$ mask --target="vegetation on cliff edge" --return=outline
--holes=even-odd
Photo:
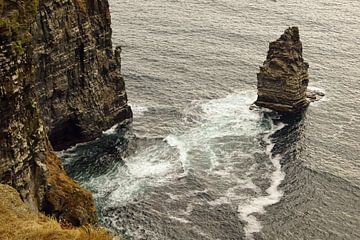
[[[20,239],[25,240],[101,240],[109,240],[113,239],[110,233],[104,229],[92,227],[91,226],[78,228],[63,228],[57,221],[42,214],[31,211],[22,201],[15,189],[7,185],[0,184],[0,239],[5,240],[16,240]]]

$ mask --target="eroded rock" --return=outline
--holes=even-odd
[[[111,20],[108,1],[90,0],[86,1],[74,0],[62,1],[42,0],[40,4],[35,23],[32,27],[34,54],[34,61],[37,70],[36,79],[42,117],[51,142],[55,150],[61,150],[77,143],[92,140],[100,136],[102,132],[116,124],[123,127],[132,121],[132,112],[127,103],[124,80],[121,74],[120,52],[118,48],[115,52],[112,46],[112,39]]]
[[[308,72],[309,64],[304,61],[302,53],[302,43],[300,40],[299,31],[298,27],[289,27],[278,40],[270,43],[268,54],[266,59],[257,76],[258,82],[258,97],[255,103],[258,106],[268,108],[274,110],[286,112],[298,112],[303,110],[308,106],[311,101],[319,99],[321,94],[313,92],[306,93],[309,80]]]
[[[25,203],[34,210],[38,209],[75,225],[79,225],[97,222],[96,211],[91,194],[67,176],[60,161],[53,152],[47,134],[62,128],[76,136],[82,136],[81,140],[86,140],[115,123],[128,121],[132,113],[127,104],[123,81],[116,64],[116,60],[112,57],[110,19],[107,1],[39,1],[15,1],[5,0],[0,3],[0,155],[0,183],[8,184],[16,189]],[[53,137],[60,143],[66,141],[63,130]],[[61,24],[65,24],[66,34],[62,36]],[[45,58],[40,61],[39,56]],[[38,65],[43,64],[43,69]],[[42,30],[36,29],[41,26]]]

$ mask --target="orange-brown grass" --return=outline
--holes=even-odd
[[[33,212],[24,204],[15,190],[9,186],[0,184],[0,239],[3,240],[112,240],[114,237],[109,232],[104,229],[90,226],[77,228],[63,228],[57,221],[39,213]]]
[[[85,13],[86,11],[87,13],[87,0],[76,0],[76,3],[77,1],[79,7],[81,11]]]

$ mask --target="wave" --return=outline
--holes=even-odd
[[[104,136],[105,135],[109,135],[116,134],[116,129],[117,131],[118,124],[115,124],[115,125],[108,129],[102,132]]]
[[[138,106],[130,104],[132,111],[134,114],[141,115],[150,110],[149,109],[149,108],[145,106]]]
[[[188,155],[186,146],[185,142],[181,140],[177,137],[173,135],[169,135],[163,140],[166,141],[170,146],[178,148],[179,154],[179,158],[182,164],[183,170],[185,175],[188,175],[190,167],[190,163],[188,160]]]
[[[313,92],[316,92],[325,94],[324,96],[319,99],[319,100],[312,103],[311,102],[311,106],[317,107],[319,106],[321,102],[325,102],[329,101],[329,99],[326,93],[325,89],[322,88],[317,86],[308,86],[308,88],[307,89]]]
[[[265,192],[269,195],[264,196],[256,197],[252,199],[245,205],[239,205],[238,210],[240,216],[247,224],[244,229],[245,233],[247,239],[254,239],[253,234],[261,231],[262,227],[261,223],[259,221],[254,214],[261,214],[265,213],[265,207],[272,205],[280,201],[283,194],[278,188],[281,183],[285,177],[285,173],[282,171],[280,161],[282,156],[278,155],[273,156],[272,151],[275,144],[271,142],[271,135],[285,126],[282,122],[276,125],[277,126],[272,125],[272,130],[264,136],[263,140],[266,144],[266,152],[270,159],[273,166],[274,170],[271,175],[271,185]]]
[[[275,125],[267,118],[262,117],[263,112],[250,110],[250,106],[255,100],[256,95],[254,91],[243,91],[218,99],[194,101],[191,106],[187,106],[179,116],[185,115],[189,120],[195,117],[196,121],[182,122],[186,127],[182,126],[171,130],[171,134],[161,138],[136,138],[141,146],[135,149],[134,153],[126,157],[123,164],[117,164],[105,173],[97,177],[92,177],[82,184],[92,190],[95,198],[104,209],[110,209],[129,204],[145,195],[156,200],[147,203],[157,204],[155,195],[160,193],[167,196],[175,195],[180,197],[167,199],[168,202],[174,202],[174,206],[180,206],[179,202],[186,201],[188,205],[204,208],[205,212],[227,204],[233,206],[236,221],[246,221],[245,231],[247,238],[251,240],[254,233],[261,231],[261,224],[253,214],[265,212],[264,208],[279,201],[283,194],[277,189],[284,177],[280,163],[281,156],[271,154],[274,145],[271,141],[271,134],[282,128],[281,124]],[[169,218],[184,224],[190,223],[197,224],[193,219],[192,211],[185,212],[181,208],[172,210],[170,214],[151,216]],[[257,158],[258,153],[270,160],[267,164],[265,160],[260,163]],[[104,133],[105,137],[111,137],[116,125]],[[265,149],[260,146],[259,136],[263,136],[263,141],[267,144]],[[270,183],[270,187],[266,190],[265,197],[262,186]],[[204,191],[208,188],[208,194],[198,194]],[[153,189],[157,194],[152,196]],[[180,187],[186,183],[186,188]],[[105,218],[112,217],[104,214]],[[147,110],[141,107],[141,111]]]

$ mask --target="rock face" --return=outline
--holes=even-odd
[[[101,135],[103,130],[107,129],[118,123],[121,126],[131,122],[132,116],[131,110],[127,103],[124,81],[120,71],[120,55],[113,52],[111,38],[112,32],[110,26],[111,22],[108,1],[94,0],[63,0],[59,1],[41,0],[35,23],[32,28],[32,34],[34,38],[34,60],[37,70],[36,80],[41,112],[49,138],[55,150],[61,150],[77,143],[91,140]]]
[[[22,199],[32,208],[41,210],[77,225],[96,222],[96,209],[90,193],[82,188],[65,174],[60,161],[53,153],[45,132],[43,123],[41,119],[40,110],[37,97],[35,93],[35,73],[32,43],[32,37],[29,30],[34,21],[38,6],[35,1],[28,0],[19,2],[9,1],[3,1],[1,16],[0,37],[0,112],[0,182],[13,186],[19,192]]]
[[[26,0],[22,1],[2,0],[0,4],[0,183],[7,184],[15,188],[28,206],[67,221],[75,225],[79,225],[96,222],[96,210],[91,194],[67,176],[60,161],[53,152],[49,139],[58,150],[75,143],[92,139],[108,128],[116,123],[125,124],[131,121],[132,114],[127,102],[123,79],[120,72],[119,59],[115,59],[112,49],[111,40],[110,17],[107,1],[60,0],[56,1],[44,0],[36,1]]]
[[[268,54],[266,59],[257,76],[258,82],[258,97],[255,103],[256,105],[279,111],[290,112],[297,112],[302,110],[310,104],[307,98],[306,92],[309,81],[308,72],[309,65],[304,60],[302,54],[302,44],[299,35],[299,29],[296,27],[292,27],[287,29],[279,39],[270,43]]]

